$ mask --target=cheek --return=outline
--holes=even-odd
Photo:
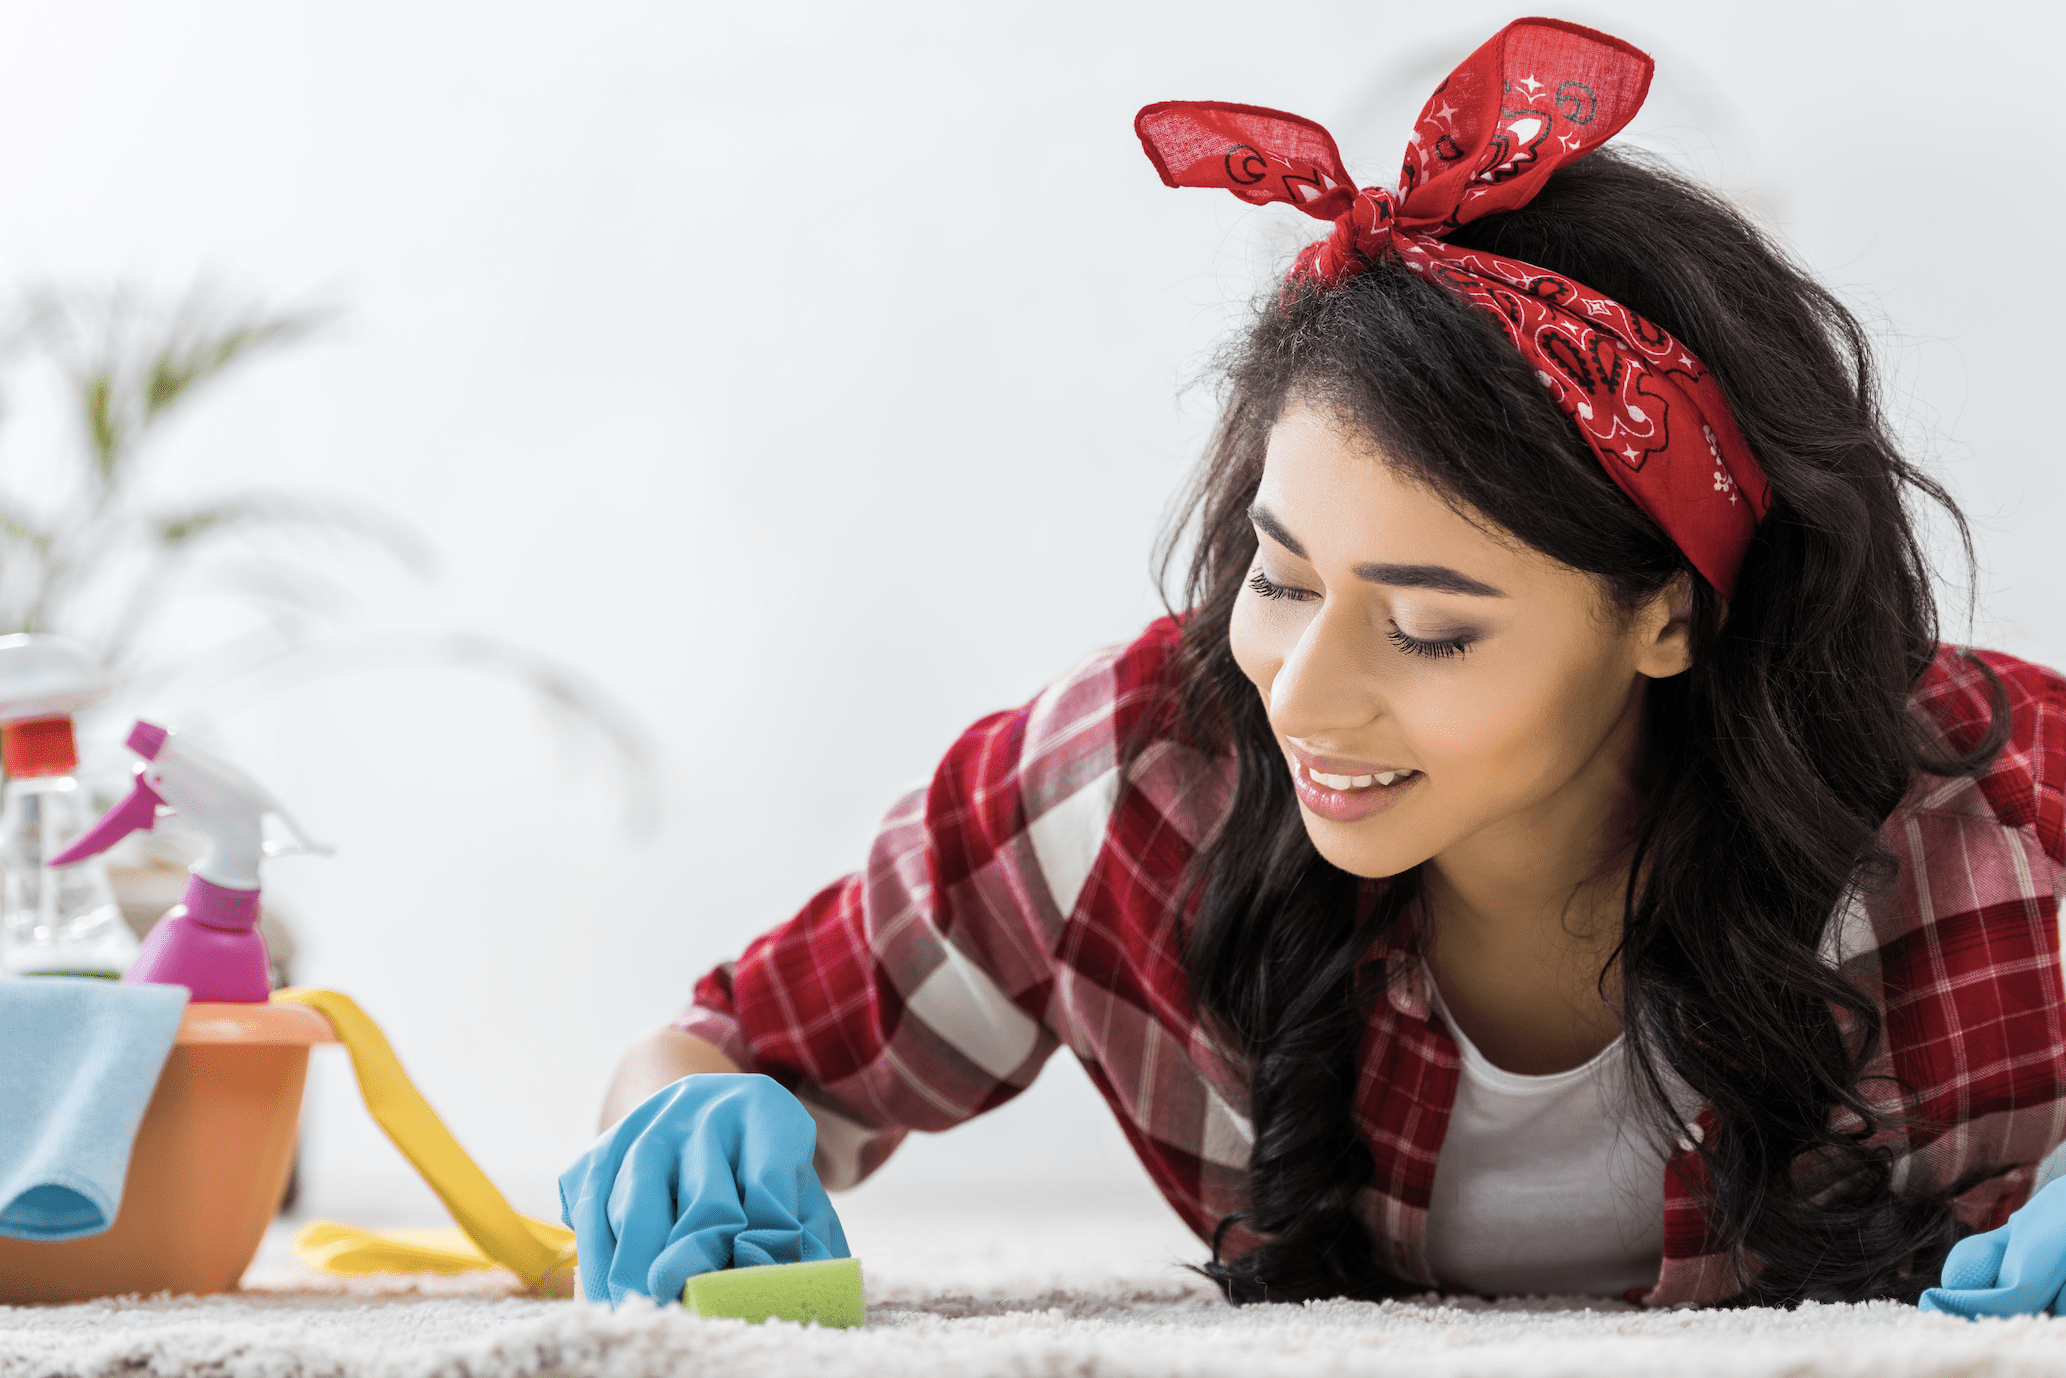
[[[1244,592],[1236,601],[1230,618],[1229,635],[1230,648],[1236,663],[1261,694],[1266,706],[1269,702],[1270,688],[1285,659],[1287,648],[1282,643],[1282,629],[1273,625],[1278,619],[1272,618],[1269,610],[1259,606],[1261,600]]]
[[[1386,688],[1384,726],[1388,741],[1403,745],[1416,765],[1428,773],[1428,792],[1405,809],[1356,824],[1335,824],[1307,815],[1307,830],[1320,853],[1334,865],[1359,876],[1393,876],[1552,796],[1582,769],[1618,716],[1624,699],[1595,677],[1499,667],[1483,662],[1458,673],[1402,673],[1390,678]]]
[[[1500,782],[1535,772],[1541,744],[1540,711],[1516,685],[1483,685],[1470,682],[1471,677],[1457,676],[1446,684],[1424,683],[1394,697],[1394,707],[1405,733],[1414,745],[1416,759],[1449,799],[1481,801],[1490,793],[1502,793]]]
[[[1628,683],[1584,673],[1582,667],[1545,670],[1539,662],[1518,673],[1461,674],[1445,685],[1418,685],[1393,701],[1425,769],[1442,785],[1442,793],[1474,814],[1493,815],[1525,805],[1559,787],[1591,757],[1624,709]]]

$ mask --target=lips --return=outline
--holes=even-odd
[[[1415,769],[1394,764],[1318,755],[1303,749],[1295,740],[1286,742],[1298,770],[1309,776],[1321,787],[1344,791],[1369,788],[1375,785],[1390,786],[1397,780],[1411,777],[1418,773]]]
[[[1295,790],[1302,804],[1312,813],[1335,822],[1359,822],[1393,806],[1425,777],[1416,769],[1309,756],[1296,752],[1292,768]]]

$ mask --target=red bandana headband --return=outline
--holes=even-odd
[[[1167,186],[1223,188],[1256,205],[1282,201],[1335,224],[1331,236],[1302,250],[1290,275],[1338,285],[1389,254],[1413,271],[1440,281],[1491,315],[1530,363],[1617,484],[1666,531],[1706,580],[1727,599],[1754,529],[1770,507],[1767,483],[1709,370],[1661,328],[1566,277],[1523,263],[1447,244],[1443,237],[1466,222],[1528,204],[1552,172],[1605,142],[1634,116],[1648,91],[1652,59],[1620,40],[1560,20],[1516,20],[1465,60],[1428,100],[1407,151],[1398,192],[1354,186],[1327,131],[1311,121],[1273,110],[1224,103],[1164,102],[1144,107],[1134,126]]]

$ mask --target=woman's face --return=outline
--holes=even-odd
[[[1323,411],[1294,402],[1273,427],[1255,506],[1259,552],[1231,619],[1232,652],[1262,697],[1316,849],[1337,867],[1367,877],[1394,875],[1466,843],[1519,843],[1569,831],[1575,815],[1600,814],[1603,798],[1625,799],[1636,760],[1643,683],[1688,667],[1685,623],[1672,617],[1670,591],[1626,619],[1603,600],[1596,580],[1479,523],[1394,469],[1360,433],[1341,428]]]

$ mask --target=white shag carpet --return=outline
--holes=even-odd
[[[870,1303],[868,1328],[840,1332],[696,1318],[674,1308],[609,1309],[523,1295],[510,1275],[324,1279],[291,1260],[277,1231],[239,1293],[209,1298],[121,1298],[75,1305],[0,1308],[0,1378],[701,1378],[874,1378],[1040,1378],[1317,1378],[1353,1374],[1551,1378],[1555,1375],[1867,1375],[1871,1376],[2066,1374],[2066,1319],[2031,1318],[1970,1324],[1887,1304],[1767,1311],[1646,1313],[1619,1303],[1564,1301],[1335,1303],[1232,1309],[1177,1265],[1201,1252],[1157,1203],[1075,1200],[1068,1209],[933,1200],[841,1204],[850,1236],[864,1260]]]

